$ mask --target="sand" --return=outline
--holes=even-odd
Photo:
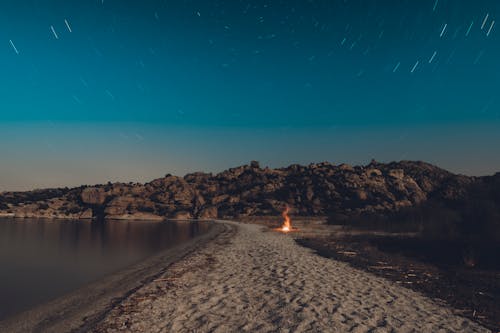
[[[490,332],[465,318],[454,315],[446,305],[386,280],[353,268],[344,263],[318,256],[310,250],[297,245],[290,235],[279,233],[256,225],[227,222],[225,230],[215,240],[171,266],[162,276],[140,288],[111,310],[99,324],[93,328],[93,332],[263,332]]]

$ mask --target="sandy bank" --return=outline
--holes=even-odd
[[[239,332],[243,331],[262,332],[488,332],[488,330],[464,318],[454,315],[449,308],[417,293],[399,286],[389,281],[350,267],[344,263],[320,257],[308,249],[298,246],[289,236],[274,232],[256,225],[228,223],[229,229],[221,234],[212,242],[174,264],[160,277],[138,289],[107,313],[104,319],[93,328],[92,332]]]

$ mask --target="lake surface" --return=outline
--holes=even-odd
[[[206,232],[210,227],[208,223],[187,222],[99,221],[93,221],[18,219],[0,218],[0,320],[14,314],[63,295],[82,286],[133,264],[164,250],[191,239]]]

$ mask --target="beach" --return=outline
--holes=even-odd
[[[351,267],[345,263],[321,257],[309,249],[299,246],[290,236],[259,225],[228,222],[222,222],[226,229],[212,240],[171,265],[161,274],[130,293],[108,311],[89,329],[93,332],[321,332],[489,332],[489,330],[465,318],[453,314],[451,309],[442,302],[429,298],[384,279]]]

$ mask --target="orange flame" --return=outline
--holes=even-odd
[[[288,217],[289,208],[290,207],[286,206],[284,211],[283,211],[282,215],[284,219],[283,225],[282,225],[281,229],[283,232],[287,232],[291,230],[291,221],[289,215]]]

